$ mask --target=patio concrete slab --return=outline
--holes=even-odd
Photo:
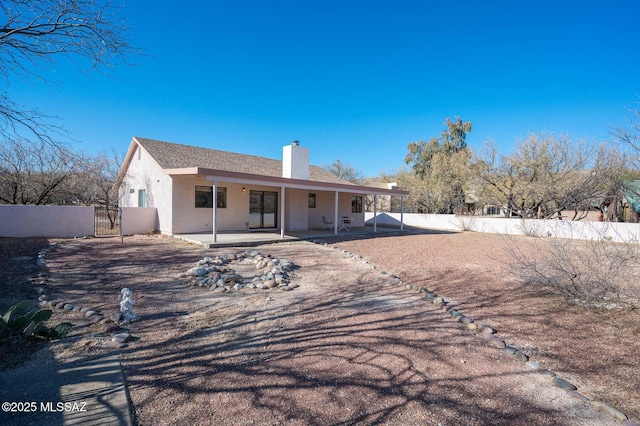
[[[332,230],[287,231],[283,238],[279,231],[258,231],[236,232],[219,232],[217,235],[217,240],[214,244],[212,233],[175,234],[174,237],[190,242],[203,245],[208,248],[238,246],[250,246],[268,243],[272,243],[301,240],[317,239],[337,237],[343,237],[372,236],[376,234],[383,234],[403,232],[397,228],[391,228],[378,226],[375,233],[372,226],[353,228],[349,231],[341,231],[337,234]]]

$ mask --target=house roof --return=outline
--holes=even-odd
[[[390,195],[407,195],[408,191],[393,189],[374,188],[367,186],[357,185],[342,179],[318,166],[309,165],[309,180],[292,179],[282,177],[282,161],[263,157],[160,141],[138,137],[134,137],[123,162],[116,186],[121,184],[136,149],[141,146],[168,175],[196,175],[217,176],[226,180],[235,179],[236,182],[252,182],[257,181],[280,186],[326,190],[337,190],[358,193]]]
[[[263,157],[213,149],[198,147],[143,138],[135,137],[138,142],[156,161],[164,169],[199,168],[266,176],[275,177],[282,177],[282,161]],[[318,166],[309,165],[309,176],[311,181],[352,185],[354,184],[344,180]]]

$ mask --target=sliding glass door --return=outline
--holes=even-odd
[[[249,227],[250,229],[271,228],[277,228],[277,192],[261,191],[252,191],[250,193],[250,212]]]

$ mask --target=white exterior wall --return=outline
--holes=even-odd
[[[320,229],[325,226],[321,217],[325,216],[330,221],[334,222],[335,204],[335,192],[331,191],[308,191],[316,194],[316,209],[308,209],[308,229]],[[362,196],[363,200],[363,211],[364,209],[364,195],[339,192],[339,200],[338,221],[342,215],[353,218],[352,227],[365,227],[364,212],[360,213],[352,213],[351,208],[351,204],[352,196]]]
[[[138,191],[143,188],[146,192],[146,203],[145,207],[153,207],[157,208],[158,216],[158,229],[164,233],[173,233],[172,212],[172,190],[173,186],[172,177],[165,174],[160,167],[151,157],[146,151],[138,146],[134,154],[126,174],[120,188],[120,201],[119,203],[121,207],[138,207]]]
[[[285,198],[285,230],[290,231],[306,230],[309,229],[308,196],[309,192],[308,190],[294,189],[286,189]]]
[[[607,238],[615,242],[640,242],[640,224],[612,222],[594,222],[555,220],[533,219],[493,218],[466,216],[426,214],[410,214],[404,213],[404,225],[422,228],[457,231],[465,229],[477,232],[517,235],[551,236],[560,238],[581,239],[594,239]],[[396,226],[400,225],[400,213],[379,213],[377,217],[377,224]],[[366,213],[365,217],[369,224],[373,224],[373,213]]]
[[[68,238],[94,235],[94,207],[74,206],[45,206],[23,205],[0,205],[0,237],[45,237]]]
[[[145,233],[159,229],[157,209],[153,207],[140,208],[136,207],[120,207],[120,213],[121,221],[120,223],[121,235],[131,235]]]
[[[212,208],[195,208],[195,186],[202,186],[212,187],[214,182],[203,177],[185,176],[175,176],[174,181],[173,192],[174,196],[173,225],[174,233],[212,232],[213,218]],[[240,184],[218,181],[218,187],[225,187],[227,191],[227,201],[226,208],[217,208],[217,231],[246,231],[249,218],[249,194],[250,189],[277,191],[277,188],[265,187],[258,188]],[[247,188],[245,192],[241,191],[243,187]]]
[[[320,229],[324,227],[322,216],[325,216],[328,220],[333,221],[334,215],[334,192],[316,191],[309,191],[309,193],[316,193],[316,208],[308,209],[308,229]]]
[[[339,218],[342,216],[346,216],[352,218],[353,220],[351,224],[352,227],[365,227],[364,210],[364,202],[365,194],[357,194],[339,193]],[[357,196],[362,197],[362,213],[352,213],[352,196]]]

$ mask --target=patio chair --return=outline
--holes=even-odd
[[[331,229],[332,224],[333,226],[333,221],[328,220],[325,216],[322,216],[323,223],[323,227],[322,230],[329,229]]]

